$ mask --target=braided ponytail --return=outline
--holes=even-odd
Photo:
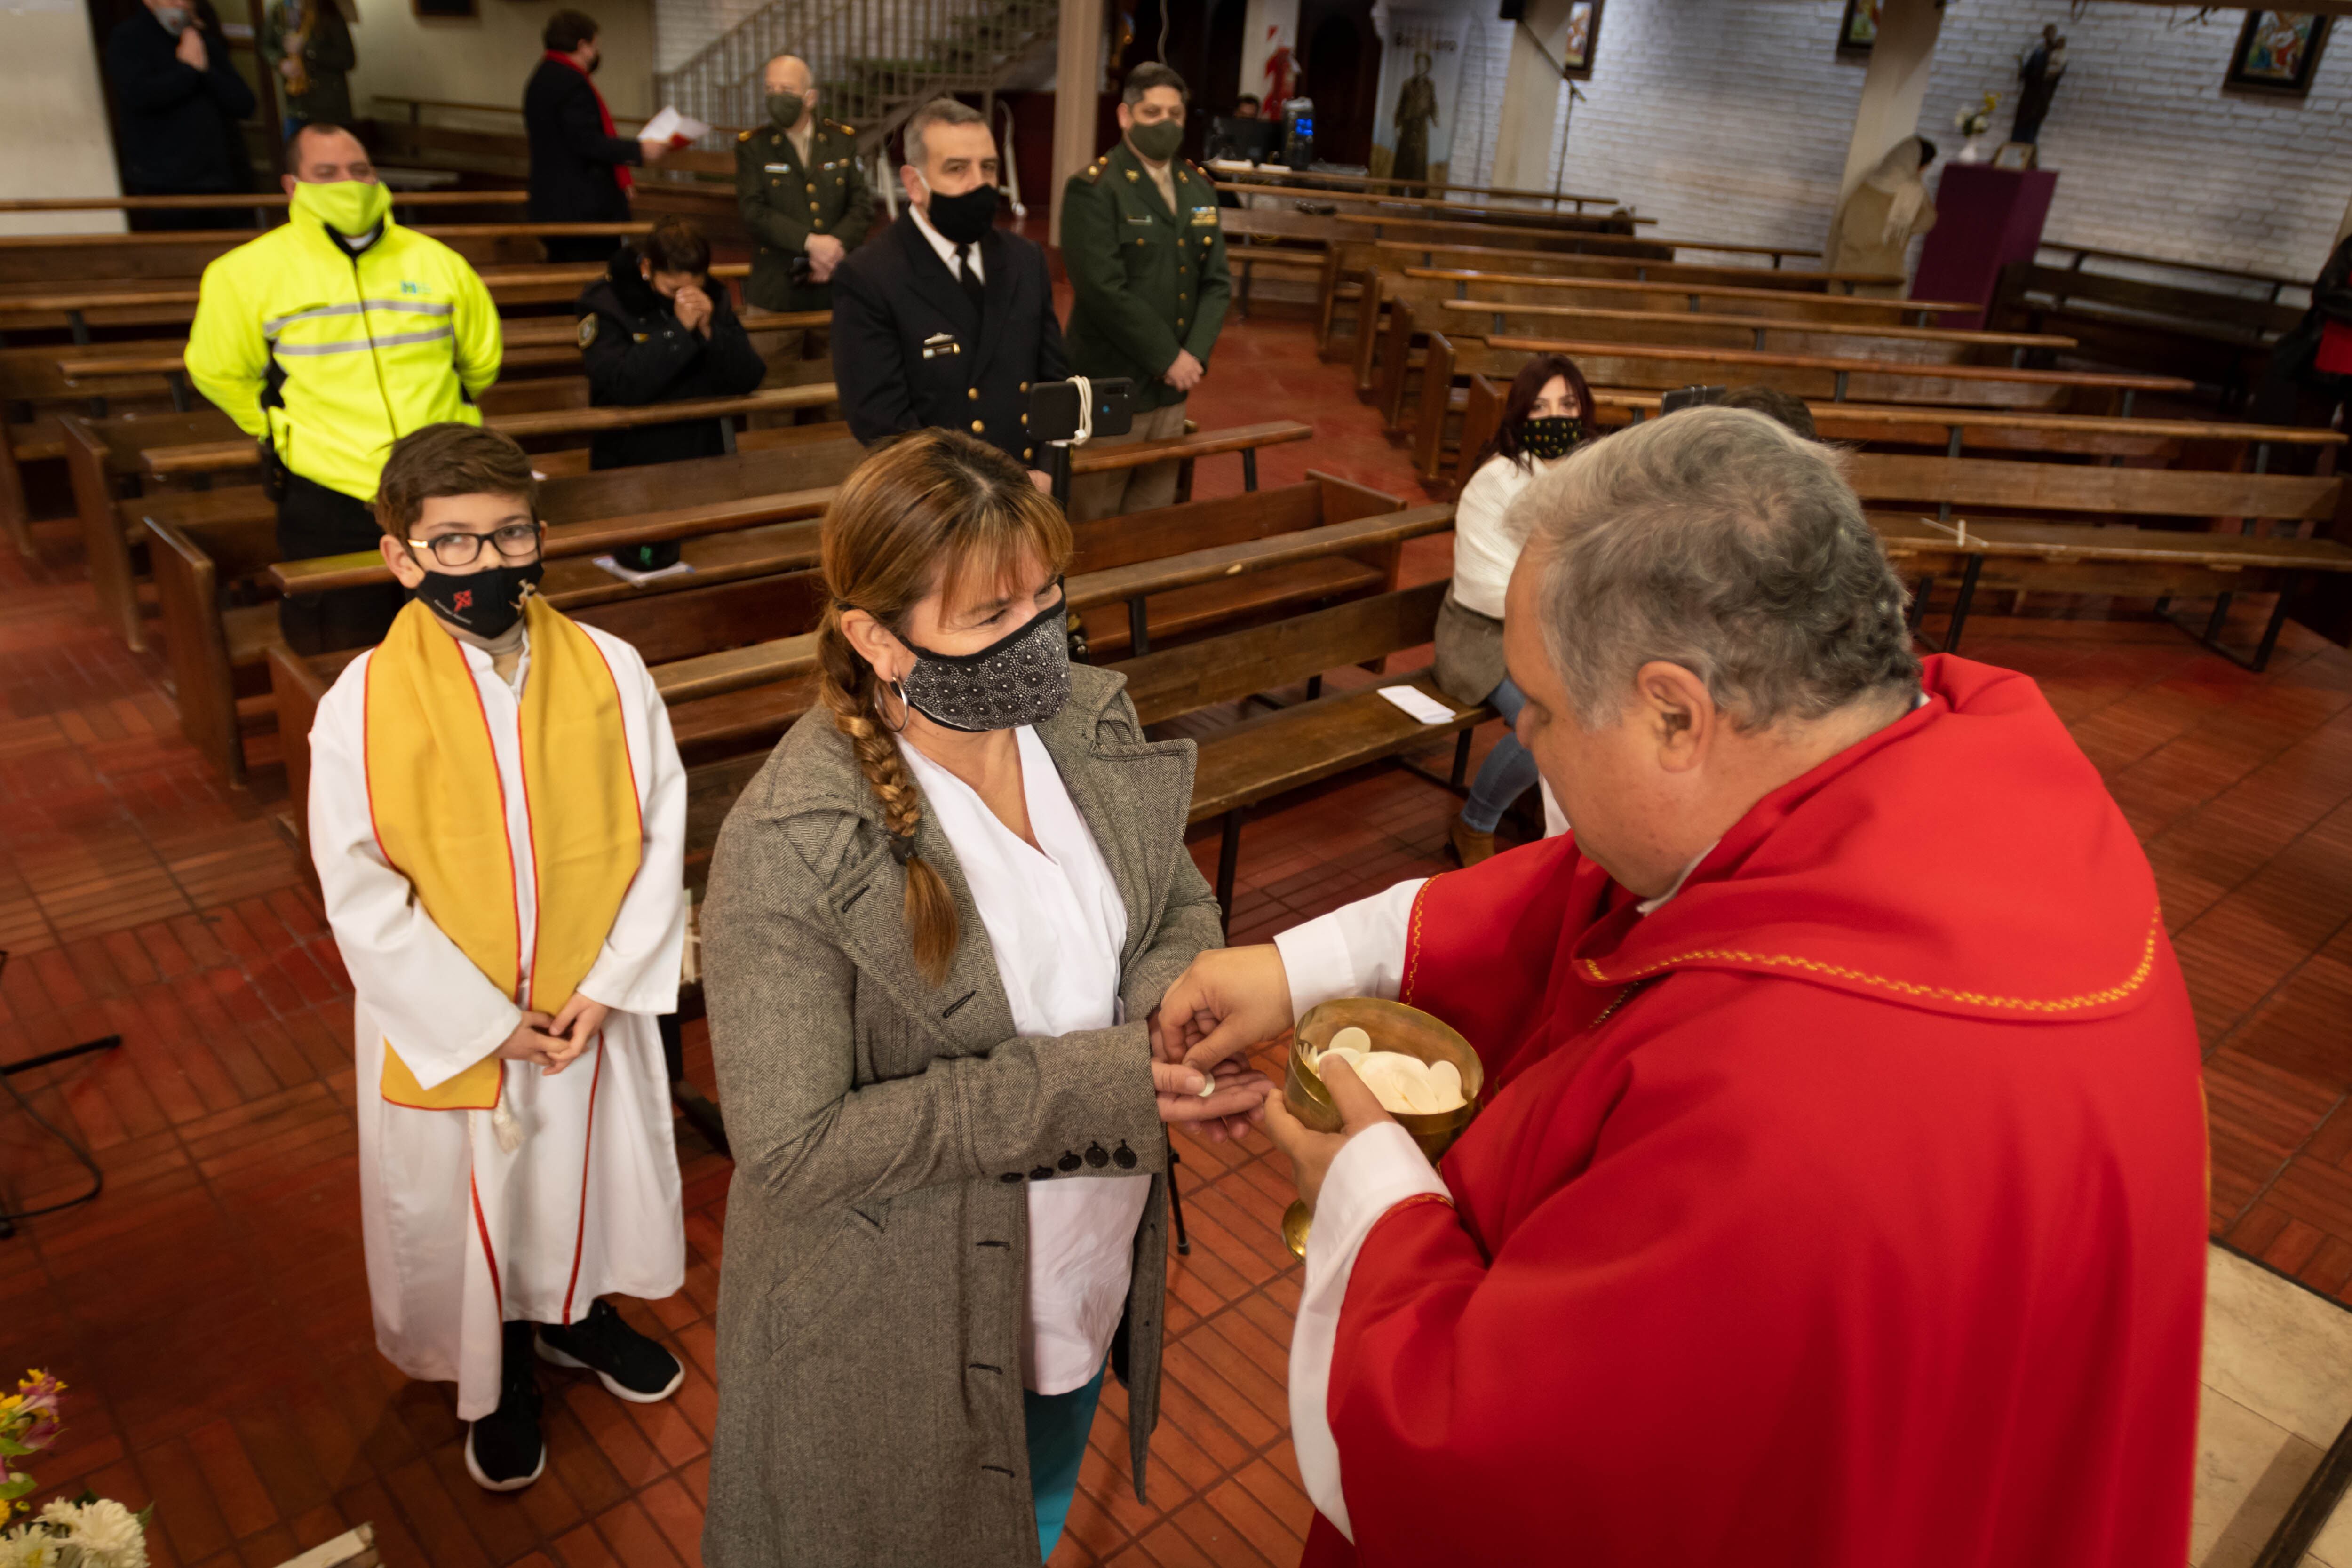
[[[895,629],[912,607],[934,591],[954,592],[967,578],[998,579],[1017,563],[1040,561],[1060,572],[1072,552],[1069,528],[1059,509],[1034,489],[1022,466],[992,447],[953,432],[924,429],[884,445],[844,482],[821,527],[823,568],[831,597],[818,633],[818,698],[851,746],[866,782],[880,804],[894,858],[905,869],[904,916],[919,972],[934,986],[943,981],[960,940],[957,909],[943,879],[913,848],[923,799],[880,708],[880,682],[874,668],[851,645],[840,617],[852,605]]]

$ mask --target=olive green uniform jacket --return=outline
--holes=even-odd
[[[862,243],[871,225],[874,197],[856,152],[854,129],[822,118],[811,141],[809,166],[804,168],[787,134],[771,124],[740,133],[738,140],[736,186],[740,219],[758,247],[745,293],[750,304],[779,312],[831,310],[831,285],[793,285],[789,273],[793,260],[803,255],[811,234],[832,235],[852,251]]]
[[[1181,400],[1184,395],[1160,378],[1184,350],[1206,366],[1230,300],[1231,285],[1214,184],[1194,165],[1179,158],[1172,164],[1178,210],[1171,214],[1146,167],[1123,140],[1091,166],[1069,178],[1064,198],[1060,245],[1075,298],[1066,336],[1071,374],[1093,378],[1129,377],[1134,381],[1139,413]]]

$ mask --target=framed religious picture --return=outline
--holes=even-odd
[[[1879,0],[1846,0],[1836,42],[1836,53],[1850,58],[1868,58],[1874,45]]]
[[[1602,8],[1602,0],[1575,0],[1570,5],[1561,49],[1562,75],[1578,79],[1589,79],[1592,73]]]
[[[1993,155],[1992,162],[1994,167],[2013,170],[2028,170],[2037,166],[2037,148],[2034,143],[2012,141],[2002,143]]]
[[[2327,36],[2331,17],[2324,14],[2248,10],[2224,79],[2227,87],[2302,96],[2307,91]]]

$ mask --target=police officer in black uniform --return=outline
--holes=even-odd
[[[593,405],[635,406],[744,395],[760,384],[765,367],[729,300],[728,290],[709,283],[709,245],[701,234],[678,217],[659,219],[639,249],[624,248],[613,257],[606,277],[590,285],[577,300],[577,334]],[[592,468],[601,469],[719,455],[730,448],[723,419],[701,419],[600,433],[592,445]]]
[[[966,431],[1022,459],[1044,489],[1044,453],[1027,431],[1032,384],[1065,379],[1067,367],[1044,253],[1034,243],[995,225],[1000,164],[992,134],[981,113],[952,99],[939,99],[919,110],[905,130],[906,165],[899,170],[908,212],[874,242],[851,254],[834,275],[833,360],[840,399],[854,436],[867,443],[920,426]]]

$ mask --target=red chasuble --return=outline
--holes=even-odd
[[[1347,1286],[1328,1399],[1355,1546],[1318,1516],[1308,1563],[1872,1568],[2177,1566],[2186,1560],[2198,1408],[2207,1160],[2195,1029],[2144,855],[2097,775],[2029,679],[1952,657],[1927,660],[1925,707],[1759,802],[1654,915],[1559,837],[1432,881],[1414,909],[1402,998],[1460,1026],[1489,1064],[1487,1105],[1441,1166],[1458,1205],[1401,1205],[1371,1230]]]

